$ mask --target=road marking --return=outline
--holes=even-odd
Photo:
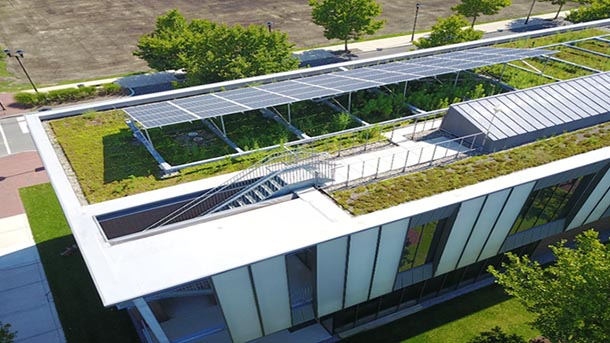
[[[2,136],[2,139],[7,151],[7,155],[11,155],[11,151],[5,134],[1,124],[0,125],[0,136]]]
[[[24,134],[28,134],[29,133],[29,129],[26,122],[24,117],[22,116],[20,117],[18,117],[17,120],[18,123],[22,133]]]

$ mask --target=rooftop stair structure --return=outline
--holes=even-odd
[[[183,205],[147,227],[144,231],[179,222],[223,211],[255,204],[265,200],[284,195],[296,190],[308,187],[319,186],[333,179],[335,166],[331,161],[329,153],[322,153],[311,150],[290,150],[273,154],[258,162],[252,167],[242,172],[220,185],[208,191]]]

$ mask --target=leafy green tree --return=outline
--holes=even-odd
[[[502,331],[500,327],[496,326],[489,331],[485,331],[480,333],[480,335],[470,340],[468,343],[527,343],[527,341],[522,337],[518,335],[514,334],[509,335]]]
[[[294,69],[298,68],[298,59],[292,56],[293,45],[288,42],[287,34],[277,31],[269,32],[264,25],[252,25],[246,28],[239,25],[232,26],[196,19],[189,22],[176,10],[172,10],[158,18],[155,30],[151,33],[141,37],[134,55],[143,59],[155,70],[182,69],[186,70],[186,85],[195,85],[254,76]]]
[[[529,311],[536,315],[533,325],[553,342],[589,343],[610,342],[610,307],[608,303],[610,292],[610,245],[605,245],[600,242],[596,231],[588,230],[575,237],[576,245],[574,249],[566,247],[564,241],[550,247],[556,258],[556,263],[544,269],[536,262],[532,262],[527,256],[521,257],[508,253],[509,263],[502,265],[506,269],[503,273],[493,268],[489,269],[508,294],[515,296]]]
[[[10,331],[11,325],[9,324],[3,324],[0,320],[0,343],[14,343],[14,340],[16,336],[16,333]]]
[[[452,9],[462,15],[466,17],[472,17],[471,29],[475,24],[476,19],[481,15],[492,15],[497,13],[503,8],[511,5],[511,0],[461,0],[461,3],[453,7]]]
[[[139,38],[138,48],[133,54],[139,57],[146,61],[151,68],[161,71],[172,69],[182,69],[179,56],[187,52],[187,43],[190,37],[188,23],[178,10],[174,9],[161,16],[157,17],[155,30],[151,33],[143,36]]]
[[[461,15],[453,15],[446,18],[439,18],[433,27],[429,36],[421,38],[413,43],[419,48],[427,48],[475,40],[482,38],[483,32],[468,28],[464,29],[462,28],[468,25],[468,21]]]
[[[590,6],[582,6],[577,9],[570,12],[570,14],[566,18],[569,22],[577,23],[610,18],[610,0],[593,0],[589,1],[579,1],[584,4],[590,3]]]
[[[365,35],[372,35],[384,26],[385,20],[374,20],[382,11],[381,7],[375,0],[310,0],[309,4],[312,8],[312,18],[314,23],[324,27],[324,36],[328,39],[339,39],[345,42],[345,51],[348,51],[347,40],[357,39]]]

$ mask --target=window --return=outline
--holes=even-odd
[[[438,225],[438,221],[434,221],[409,229],[407,232],[405,243],[399,266],[399,272],[401,272],[417,267],[429,262],[433,256],[433,250],[436,234]]]
[[[580,184],[583,177],[578,177],[562,183],[534,191],[527,200],[512,228],[510,234],[521,232],[537,226],[545,224],[565,217],[570,207],[566,205],[576,192],[575,191]]]

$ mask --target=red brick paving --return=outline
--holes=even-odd
[[[7,156],[0,158],[0,218],[8,217],[20,214],[25,212],[18,192],[18,188],[44,183],[49,181],[46,171],[44,169],[37,152],[29,151]]]
[[[23,113],[30,112],[31,110],[20,105],[16,103],[13,97],[13,94],[9,93],[0,93],[0,104],[3,104],[0,107],[0,118],[7,116],[15,115]]]

